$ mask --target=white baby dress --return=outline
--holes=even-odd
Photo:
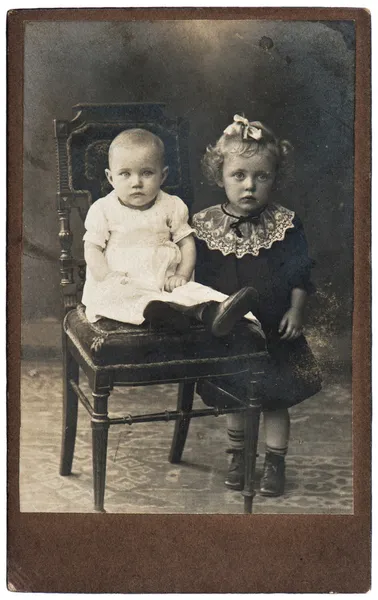
[[[107,263],[112,272],[102,281],[97,281],[92,275],[88,266],[82,301],[86,308],[86,316],[91,323],[102,317],[137,325],[144,321],[143,312],[147,304],[154,299],[189,306],[213,300],[221,302],[228,296],[193,281],[175,289],[172,293],[164,291],[164,284],[167,277],[174,275],[182,257],[177,242],[192,234],[193,230],[188,223],[188,208],[179,197],[160,191],[153,206],[145,210],[130,208],[122,204],[113,190],[110,194],[97,200],[89,209],[85,222],[86,232],[83,239],[103,248]]]

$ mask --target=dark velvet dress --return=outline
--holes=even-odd
[[[263,408],[271,410],[290,407],[316,394],[321,388],[321,377],[314,357],[303,335],[292,341],[281,340],[278,331],[279,323],[291,304],[291,293],[294,288],[300,288],[311,294],[315,290],[310,278],[313,262],[308,255],[308,246],[300,219],[291,211],[277,204],[271,204],[254,220],[240,220],[225,213],[221,205],[212,206],[193,216],[193,226],[196,232],[197,259],[196,268],[196,281],[229,295],[246,286],[252,286],[257,290],[259,297],[258,309],[253,311],[260,321],[266,337],[270,363],[268,373],[259,391],[263,400]],[[239,375],[228,380],[225,386],[235,393],[247,393],[248,381]]]

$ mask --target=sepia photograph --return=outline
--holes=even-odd
[[[205,400],[217,409],[233,403],[216,396],[224,391],[240,397],[241,409],[250,399],[262,409],[256,465],[254,511],[261,513],[352,513],[351,323],[353,292],[353,216],[354,22],[201,21],[164,22],[31,22],[25,28],[25,112],[22,417],[20,471],[21,511],[85,512],[104,507],[111,512],[243,512],[244,467],[244,414],[237,413],[191,420],[193,391],[203,385]],[[245,358],[251,361],[251,378],[266,368],[266,383],[274,384],[262,402],[252,383],[242,388]],[[111,142],[131,155],[120,158],[113,174],[107,150]],[[262,330],[234,326],[250,309]],[[64,394],[66,424],[59,472],[62,398]],[[138,177],[147,166],[146,183],[132,180],[133,161]],[[240,294],[222,305],[213,290],[227,295]],[[96,485],[94,506],[92,487],[92,437]],[[153,154],[135,161],[139,148],[155,150]],[[266,340],[273,345],[263,366]],[[139,424],[142,412],[156,415]],[[180,396],[177,418],[173,414],[179,388]],[[63,351],[61,345],[61,313],[64,317]],[[270,358],[281,371],[270,373]],[[205,409],[197,389],[196,406]],[[156,197],[167,206],[157,211]],[[294,380],[291,370],[304,371]],[[208,316],[200,315],[208,301]],[[163,423],[154,423],[160,412]]]
[[[165,15],[145,8],[142,16],[103,10],[67,10],[63,16],[51,10],[23,21],[22,130],[22,239],[18,481],[19,513],[154,515],[272,515],[354,516],[356,497],[355,428],[354,357],[356,258],[356,151],[357,19],[331,16],[293,18],[288,10],[282,19],[262,10],[255,17],[208,11],[190,18]],[[370,198],[359,199],[368,215]]]

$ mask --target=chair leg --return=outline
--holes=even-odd
[[[77,425],[78,405],[78,397],[69,384],[69,380],[71,379],[78,384],[79,378],[79,369],[78,365],[67,348],[67,344],[64,335],[63,340],[63,419],[62,438],[60,468],[60,474],[64,476],[71,474],[74,451]]]
[[[190,423],[190,418],[184,414],[191,411],[193,405],[195,382],[179,383],[179,389],[177,405],[177,411],[182,411],[183,414],[176,420],[173,438],[169,456],[169,461],[172,463],[180,463]]]
[[[108,402],[109,392],[102,394],[92,393],[94,405],[94,410],[91,421],[92,431],[92,447],[93,469],[94,503],[95,511],[104,512],[104,497],[105,491],[106,469],[107,448],[109,424],[108,415]]]
[[[254,487],[255,472],[258,440],[259,426],[261,410],[261,405],[252,402],[246,407],[245,418],[245,480],[244,489],[242,493],[244,497],[244,513],[251,514],[252,510],[253,499],[256,493]]]

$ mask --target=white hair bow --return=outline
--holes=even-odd
[[[241,116],[236,114],[233,118],[235,121],[224,130],[224,134],[229,135],[237,134],[241,133],[243,139],[251,138],[257,141],[262,138],[262,130],[250,124],[247,118]]]

